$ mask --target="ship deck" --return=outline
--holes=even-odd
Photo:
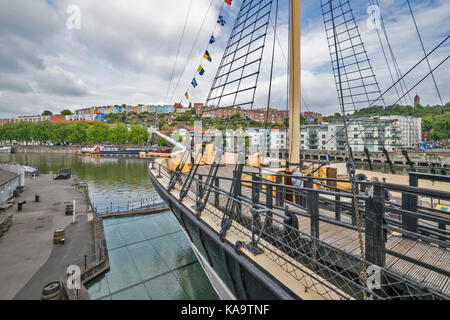
[[[450,273],[450,249],[420,240],[409,239],[396,232],[388,232],[385,242],[386,249],[405,256],[401,258],[386,253],[384,268],[399,276],[418,284],[423,284],[434,291],[449,297],[450,293],[450,277],[413,262],[420,261]],[[299,269],[297,273],[282,267],[266,255],[255,255],[245,249],[241,249],[246,255],[268,271],[303,299],[332,299],[353,298],[341,290],[335,285],[322,278],[313,271],[291,259],[291,263]],[[343,210],[339,220],[340,225],[328,222],[335,220],[335,211],[320,207],[319,212],[319,239],[325,243],[346,253],[350,256],[361,258],[361,245],[365,248],[365,239],[364,235],[360,238],[351,215]],[[210,199],[201,216],[202,221],[219,233],[221,228],[219,217],[223,214],[219,207],[215,207]],[[283,204],[296,208],[293,210],[298,220],[298,226],[301,233],[313,236],[311,229],[311,220],[308,216],[308,211],[295,206],[292,202],[285,200]],[[242,225],[229,230],[239,230],[239,232],[227,232],[226,239],[234,244],[238,240],[242,240],[242,229],[249,237],[252,233]],[[183,204],[195,214],[192,208],[195,204],[195,190],[189,190],[190,195],[183,199]],[[220,167],[217,177],[232,178],[234,166]],[[231,186],[231,180],[219,179],[219,189],[229,191]],[[252,200],[252,188],[242,186],[241,196]],[[314,275],[313,278],[319,277],[321,283],[326,283],[322,290],[313,284],[318,280],[308,279],[309,275]],[[209,170],[209,166],[201,166],[196,174],[207,175]],[[170,178],[164,174],[159,180],[162,185],[167,186]],[[171,192],[178,200],[181,185],[177,185]],[[419,219],[419,223],[437,227],[440,224]],[[274,251],[280,251],[266,241],[262,246]],[[262,192],[259,197],[260,203],[266,203],[266,194]],[[255,168],[245,167],[244,172],[257,172]],[[273,211],[283,215],[283,210],[274,206]],[[398,215],[392,214],[391,219],[399,219]],[[285,258],[290,259],[286,254],[279,254]],[[153,170],[154,176],[158,174],[157,170]],[[315,290],[307,290],[313,286]],[[350,205],[350,198],[346,201]],[[334,288],[329,291],[328,286]]]

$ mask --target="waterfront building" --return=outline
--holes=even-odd
[[[327,144],[330,145],[337,143],[335,141],[331,142],[330,139],[329,128],[328,124],[318,124],[312,125],[301,126],[300,139],[300,146],[301,150],[311,150],[328,149]],[[334,150],[331,145],[329,150]]]
[[[21,166],[17,165],[11,165],[7,164],[5,165],[1,165],[0,170],[0,204],[6,201],[12,197],[15,189],[23,184],[24,178],[24,172]]]
[[[395,115],[391,116],[381,116],[380,119],[395,119],[399,128],[401,132],[401,145],[406,148],[417,148],[422,140],[422,119],[418,117],[410,116],[402,116]]]
[[[396,119],[386,119],[379,117],[358,116],[360,117],[349,117],[347,123],[348,137],[350,146],[354,152],[359,152],[364,151],[365,146],[371,152],[381,152],[385,147],[388,152],[399,150],[402,145],[402,132]],[[346,151],[347,139],[345,132],[345,126],[342,118],[333,118],[327,123],[312,125],[301,126],[300,139],[301,150],[317,150]]]
[[[305,119],[304,120],[309,123],[317,122],[317,124],[322,124],[323,122],[323,118],[322,114],[314,112],[303,112],[301,115],[301,119]]]

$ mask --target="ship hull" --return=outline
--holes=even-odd
[[[281,299],[285,300],[296,299],[300,299],[294,293],[282,284],[265,270],[250,262],[248,258],[236,252],[234,245],[226,241],[222,242],[218,234],[210,227],[192,213],[192,211],[170,194],[165,187],[160,184],[158,180],[150,171],[149,176],[155,188],[161,197],[167,204],[187,236],[205,272],[220,298],[228,300],[230,299],[247,300],[268,300]]]

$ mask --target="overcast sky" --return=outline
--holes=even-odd
[[[203,61],[205,76],[198,78],[199,86],[190,92],[192,103],[205,101],[233,24],[242,0],[234,0],[231,8],[223,5],[223,0],[192,0],[184,36],[177,61],[177,52],[191,0],[0,0],[0,118],[40,114],[44,110],[58,112],[66,108],[73,109],[91,106],[119,104],[172,104],[181,100],[193,77],[213,31],[217,42],[209,48],[213,63]],[[309,110],[329,114],[339,111],[338,103],[320,7],[319,0],[303,0],[302,5],[302,93]],[[402,72],[408,71],[423,55],[405,0],[379,0],[391,44]],[[427,52],[450,34],[450,0],[415,1],[411,1]],[[285,59],[288,52],[288,0],[279,0],[278,40],[275,52],[275,69],[271,104],[278,108],[286,108],[287,69]],[[392,84],[375,31],[368,28],[367,0],[351,0],[355,16],[382,91]],[[427,79],[412,92],[412,97],[418,92],[424,105],[440,103],[431,79]],[[450,65],[448,61],[436,71],[435,75],[444,103],[449,101]],[[271,62],[265,59],[255,107],[265,107],[267,103],[268,67]],[[432,68],[449,55],[450,49],[448,44],[433,55],[430,60]],[[424,63],[407,82],[408,88],[428,71]],[[80,29],[76,28],[76,14],[70,10],[73,6],[80,9]],[[216,21],[221,9],[226,21],[225,27],[219,27]],[[396,101],[393,92],[387,95],[386,104]],[[272,43],[272,34],[268,34],[268,43]],[[265,56],[272,51],[267,48]]]

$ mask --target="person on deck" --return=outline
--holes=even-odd
[[[303,179],[299,178],[304,176],[302,172],[298,170],[299,169],[295,167],[293,170],[292,176],[293,176],[292,180],[295,188],[303,188],[304,184]],[[301,206],[303,206],[303,197],[300,192],[301,191],[296,190],[295,193],[295,203]]]

